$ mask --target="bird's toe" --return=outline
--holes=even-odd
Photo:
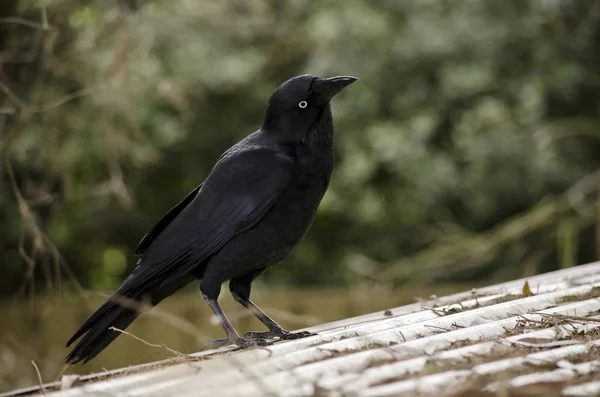
[[[300,332],[289,332],[283,333],[280,337],[281,339],[288,340],[299,339],[311,336],[316,335],[316,334],[306,331],[302,331]]]
[[[235,343],[237,346],[244,349],[247,348],[259,346],[266,346],[270,344],[267,340],[263,338],[256,337],[251,340],[248,340],[241,338],[237,341]]]
[[[209,342],[203,346],[203,350],[208,348],[209,349],[217,349],[226,346],[230,345],[233,343],[228,339],[220,339],[216,340],[213,340]]]
[[[243,334],[242,337],[248,339],[252,340],[259,339],[267,339],[273,337],[273,333],[269,331],[263,332],[250,331]]]
[[[271,344],[274,342],[269,342],[268,340],[261,338],[256,338],[251,341],[253,342],[258,346],[266,346]]]

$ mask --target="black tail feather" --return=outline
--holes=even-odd
[[[135,310],[129,309],[117,304],[112,303],[108,309],[103,307],[98,311],[103,310],[101,317],[96,316],[97,311],[90,319],[96,315],[95,321],[86,322],[69,341],[67,347],[78,337],[88,331],[68,355],[66,359],[66,364],[75,364],[81,361],[85,363],[95,357],[115,339],[121,334],[109,328],[114,327],[123,330],[129,326],[140,313]]]
[[[106,302],[87,319],[70,339],[66,342],[66,347],[68,347],[77,339],[88,331],[91,330],[95,323],[96,323],[110,311],[113,310],[116,305],[116,303],[110,300]]]
[[[119,331],[110,330],[111,326],[123,331],[143,312],[156,305],[169,296],[195,279],[194,275],[188,275],[167,286],[161,286],[161,280],[153,284],[139,284],[134,277],[130,276],[113,296],[91,315],[67,342],[67,348],[77,339],[83,335],[82,338],[68,355],[65,363],[75,364],[81,361],[85,363],[95,357],[120,335]]]

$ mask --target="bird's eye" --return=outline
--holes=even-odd
[[[308,105],[307,101],[301,101],[298,103],[298,107],[302,109],[305,109]]]

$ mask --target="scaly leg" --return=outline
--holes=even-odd
[[[226,339],[212,341],[210,344],[213,349],[231,344],[234,344],[242,348],[246,348],[260,345],[261,346],[269,344],[266,340],[259,338],[251,340],[246,340],[239,335],[224,313],[217,300],[220,290],[220,284],[213,283],[209,283],[203,279],[200,285],[203,297],[216,316],[227,337]]]
[[[247,332],[242,337],[248,337],[255,341],[259,341],[268,338],[276,337],[284,340],[304,338],[315,334],[305,331],[295,333],[287,331],[265,313],[255,304],[249,298],[252,280],[257,276],[250,275],[245,277],[234,279],[230,281],[230,290],[235,300],[253,313],[262,323],[266,325],[269,331],[263,332]]]

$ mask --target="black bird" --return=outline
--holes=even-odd
[[[321,78],[311,75],[301,75],[293,78],[282,84],[270,98],[264,121],[260,129],[234,145],[221,156],[205,181],[166,214],[141,240],[135,252],[138,259],[137,266],[111,298],[89,317],[67,343],[67,347],[84,335],[65,360],[70,364],[93,359],[120,334],[110,328],[125,329],[140,313],[140,303],[155,305],[192,281],[199,280],[202,295],[219,320],[229,343],[244,347],[267,344],[264,338],[297,339],[311,334],[304,332],[292,333],[285,330],[256,306],[250,299],[251,282],[268,267],[281,261],[302,238],[310,227],[319,204],[328,186],[334,163],[333,124],[330,101],[340,91],[359,79],[349,76]],[[269,332],[251,332],[241,337],[228,320],[217,301],[222,283],[230,279],[230,290],[235,300],[248,309],[269,328]]]

